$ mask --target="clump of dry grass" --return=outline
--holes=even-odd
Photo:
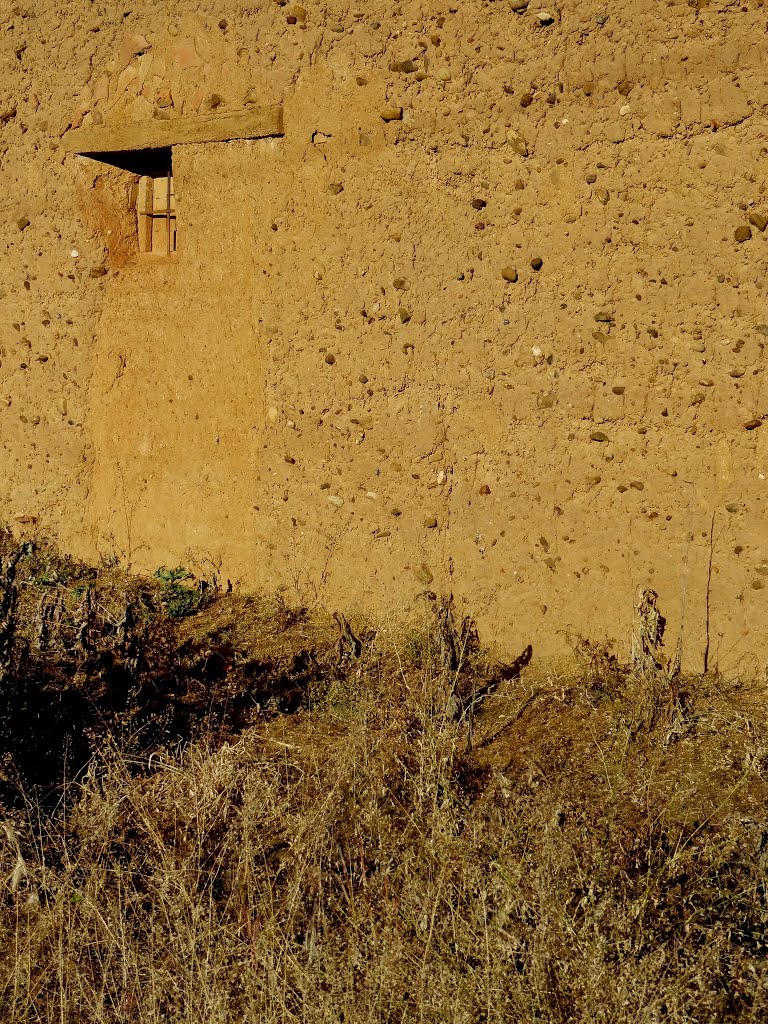
[[[563,686],[561,709],[548,705],[545,719],[506,735],[506,751],[490,744],[468,759],[457,726],[438,712],[446,697],[428,676],[402,674],[380,679],[343,716],[317,712],[294,722],[252,728],[233,743],[212,750],[203,740],[174,757],[157,757],[139,773],[117,750],[95,760],[71,799],[68,816],[41,823],[31,808],[3,849],[3,874],[16,874],[5,888],[1,946],[4,950],[1,1001],[4,1021],[265,1021],[476,1020],[616,1021],[763,1020],[768,1006],[766,952],[768,831],[763,818],[768,750],[762,730],[745,710],[727,712],[704,693],[697,741],[673,753],[650,740],[633,746],[617,718],[595,712],[590,730],[587,692]],[[574,736],[575,717],[587,728]]]
[[[685,728],[670,733],[663,716],[636,715],[651,700],[648,681],[591,652],[591,673],[569,680],[523,676],[489,688],[492,667],[479,661],[464,668],[461,686],[440,661],[441,637],[427,631],[405,659],[403,646],[369,634],[363,656],[341,675],[322,651],[295,714],[260,713],[236,732],[204,727],[180,748],[125,746],[106,733],[85,774],[59,791],[58,808],[44,812],[33,790],[5,816],[0,843],[0,1018],[5,1022],[230,1022],[496,1021],[615,1022],[763,1021],[768,1011],[768,823],[768,733],[762,688],[738,680],[686,679]],[[206,612],[209,657],[224,640],[236,673],[241,652],[232,615],[219,605]],[[466,719],[452,712],[456,691],[491,693],[476,718],[469,752]],[[189,643],[201,626],[188,622],[169,648]],[[305,621],[292,642],[302,644],[314,627]],[[182,677],[190,662],[175,658]]]

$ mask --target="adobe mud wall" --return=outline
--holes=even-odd
[[[293,598],[401,620],[423,608],[424,591],[448,591],[479,619],[484,637],[515,653],[531,642],[538,657],[562,654],[572,633],[628,645],[634,592],[641,583],[658,590],[673,644],[684,612],[686,662],[699,669],[708,641],[710,666],[756,670],[768,660],[768,533],[765,520],[768,435],[764,348],[768,339],[767,264],[768,68],[763,4],[531,3],[473,0],[460,3],[134,3],[119,12],[82,2],[22,4],[0,17],[0,143],[2,264],[0,282],[1,516],[21,532],[45,532],[82,555],[117,554],[138,569],[185,563],[253,587],[286,587]],[[129,208],[130,174],[62,151],[60,139],[72,127],[179,117],[210,109],[241,110],[254,103],[284,105],[285,133],[281,139],[179,146],[173,152],[179,250],[172,259],[143,261],[135,255]]]

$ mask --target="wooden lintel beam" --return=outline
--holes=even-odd
[[[213,113],[148,121],[70,130],[62,138],[63,148],[68,152],[82,155],[127,152],[141,150],[161,149],[182,144],[243,140],[279,136],[283,134],[283,106],[266,106],[243,110],[233,113]]]

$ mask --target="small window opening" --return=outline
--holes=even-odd
[[[141,176],[138,183],[137,200],[138,241],[140,253],[168,256],[175,252],[177,242],[175,196],[172,170],[169,166],[164,173]]]

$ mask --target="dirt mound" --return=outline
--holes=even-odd
[[[136,755],[187,743],[205,734],[219,742],[257,720],[306,706],[323,680],[333,677],[338,661],[338,633],[332,620],[308,616],[303,609],[289,610],[280,599],[235,598],[201,587],[182,570],[161,570],[150,580],[128,576],[114,567],[97,569],[62,558],[51,549],[17,548],[6,534],[0,567],[2,678],[0,689],[0,722],[6,785],[12,777],[21,790],[47,788],[57,793],[66,780],[73,780],[110,739]]]

